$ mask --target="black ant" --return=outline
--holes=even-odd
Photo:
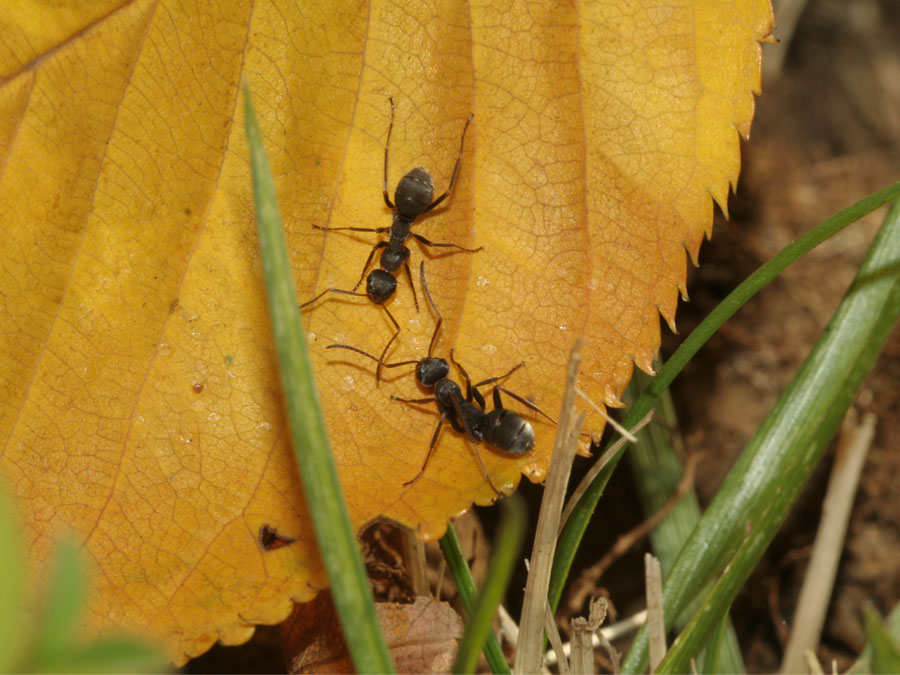
[[[351,291],[334,288],[325,289],[311,300],[300,305],[301,309],[314,303],[327,293],[331,292],[368,297],[375,304],[383,305],[393,295],[398,282],[392,273],[404,266],[413,294],[416,311],[420,310],[408,262],[410,251],[404,242],[411,236],[426,246],[443,247],[453,247],[465,252],[477,252],[483,248],[469,249],[454,243],[436,243],[410,231],[417,217],[434,209],[450,195],[460,170],[466,132],[474,114],[469,114],[462,133],[459,152],[448,189],[433,201],[433,180],[428,170],[420,167],[412,169],[401,178],[396,187],[393,204],[388,193],[388,175],[389,147],[394,118],[394,100],[390,96],[391,114],[384,156],[384,174],[383,195],[385,203],[392,211],[392,223],[390,227],[370,228],[312,226],[319,230],[389,233],[389,240],[378,242],[369,254],[358,282]],[[356,292],[366,274],[376,252],[383,248],[380,259],[381,269],[374,269],[367,277],[366,294]],[[385,306],[389,317],[395,327],[395,331],[382,353],[382,360],[399,332],[399,325]],[[376,379],[380,381],[380,365],[376,373]]]
[[[466,371],[454,358],[451,348],[450,360],[462,374],[466,385],[465,397],[458,385],[448,378],[450,367],[445,359],[431,356],[433,351],[442,322],[442,316],[435,305],[428,289],[422,260],[420,264],[421,284],[429,303],[438,319],[429,346],[427,357],[419,361],[413,360],[389,363],[353,346],[341,344],[328,345],[328,349],[347,349],[363,355],[377,362],[379,367],[392,368],[415,364],[416,379],[423,388],[432,390],[435,396],[418,399],[407,399],[391,395],[392,400],[413,404],[436,403],[441,416],[434,431],[425,460],[419,473],[404,485],[412,485],[423,475],[445,421],[449,422],[456,432],[465,433],[471,444],[481,471],[497,495],[502,495],[491,480],[476,445],[480,441],[512,455],[523,455],[534,447],[535,437],[531,424],[516,412],[503,408],[500,393],[504,393],[556,424],[555,420],[534,404],[495,383],[508,377],[524,365],[524,360],[502,375],[486,379],[473,385]],[[478,388],[494,383],[492,395],[494,410],[485,412],[485,400]]]

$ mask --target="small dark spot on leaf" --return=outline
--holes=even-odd
[[[192,386],[193,391],[198,394],[200,394],[204,389],[204,385],[201,383],[194,383]]]
[[[264,524],[260,529],[259,534],[259,542],[264,551],[270,551],[278,549],[288,545],[296,541],[296,538],[285,537],[279,534],[276,529]]]
[[[179,304],[178,298],[176,296],[171,302],[169,306],[169,314],[172,314],[178,308]]]
[[[224,361],[225,365],[230,365],[233,363],[234,359],[234,355],[225,355]]]
[[[192,211],[190,207],[185,207],[184,212],[184,213],[186,216],[190,216],[192,215]]]

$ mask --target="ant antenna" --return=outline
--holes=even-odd
[[[380,364],[381,368],[392,368],[407,365],[413,365],[418,363],[418,361],[414,360],[391,363],[385,363],[377,357],[363,350],[353,346],[344,344],[333,344],[327,346],[326,349],[333,349],[337,348],[349,350],[360,354]]]
[[[376,370],[376,382],[380,384],[381,376],[381,369],[384,367],[394,367],[400,365],[405,365],[418,362],[414,361],[401,362],[393,364],[388,364],[384,363],[384,359],[391,345],[401,331],[398,323],[386,306],[382,305],[382,307],[395,327],[395,332],[385,346],[379,358],[350,345],[337,344],[327,346],[326,349],[337,348],[348,349],[364,355],[374,360],[378,363]],[[339,289],[328,289],[322,293],[311,301],[304,303],[301,307],[310,304],[329,291],[350,295],[366,297],[366,294],[352,292]]]
[[[341,294],[362,297],[367,297],[366,293],[358,293],[354,291],[334,288],[327,288],[310,300],[299,305],[301,309],[313,304],[329,292],[333,292]]]
[[[389,99],[391,107],[391,113],[388,133],[385,145],[384,160],[384,173],[383,194],[384,200],[388,208],[394,209],[394,205],[389,197],[388,188],[388,172],[389,150],[391,134],[394,120],[394,102],[391,95]]]
[[[427,213],[436,207],[450,195],[459,173],[461,165],[461,161],[463,153],[465,136],[470,123],[474,117],[474,113],[471,113],[466,120],[461,138],[459,154],[455,164],[451,179],[447,190],[424,209],[423,213]]]
[[[429,304],[437,317],[437,323],[430,342],[428,352],[429,359],[432,355],[432,354],[439,330],[442,324],[442,316],[432,299],[427,284],[424,271],[424,259],[420,263],[420,275],[421,283]]]
[[[379,360],[379,364],[376,368],[376,384],[380,383],[382,363],[391,345],[400,332],[400,326],[386,306],[382,305],[383,308],[393,324],[395,328],[395,332],[385,346],[382,352]]]

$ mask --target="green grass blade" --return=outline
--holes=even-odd
[[[854,281],[813,350],[747,446],[679,556],[664,587],[664,608],[667,618],[677,616],[711,577],[721,573],[711,593],[703,599],[698,610],[658,668],[658,672],[684,672],[721,620],[790,509],[828,445],[861,384],[873,366],[900,314],[900,202],[893,204]],[[623,666],[623,672],[643,671],[646,655],[646,634],[642,629]]]
[[[648,388],[626,412],[621,423],[627,428],[633,426],[652,409],[658,398],[712,334],[746,302],[770,282],[791,263],[826,239],[861,217],[900,196],[900,181],[870,195],[828,219],[797,239],[764,264],[741,284],[686,338]],[[568,573],[586,529],[611,474],[621,456],[621,451],[608,465],[591,487],[583,496],[572,513],[559,539],[550,586],[549,597],[554,610],[558,605]]]
[[[463,554],[459,540],[452,523],[448,525],[446,534],[438,541],[465,609],[468,614],[474,611],[477,593],[477,589],[470,570]],[[508,675],[510,670],[499,643],[493,633],[489,633],[484,644],[484,653],[489,666],[492,672],[499,675]]]
[[[705,647],[700,668],[700,672],[705,673],[729,673],[744,672],[743,662],[738,652],[738,660],[741,666],[740,670],[734,670],[729,666],[722,663],[722,657],[728,652],[724,652],[726,635],[728,631],[734,632],[727,615],[724,620],[719,622],[712,635]]]
[[[657,402],[655,418],[636,434],[638,441],[631,446],[628,456],[645,517],[649,517],[658,512],[675,492],[685,470],[672,443],[676,440],[677,421],[670,391],[666,390]],[[700,520],[701,514],[696,494],[692,490],[680,499],[650,535],[652,549],[660,561],[664,579],[667,578],[678,554]],[[714,648],[706,652],[703,673],[740,673],[745,671],[737,638],[730,621],[726,620],[720,631],[720,638]],[[645,390],[652,380],[651,376],[637,370],[626,393],[625,402],[635,399],[629,392]],[[675,619],[676,629],[683,629],[690,617],[690,608]]]
[[[872,661],[874,653],[873,642],[871,638],[860,655],[858,660],[847,672],[848,674],[857,675],[875,672]],[[885,621],[879,623],[894,644],[900,645],[900,605],[895,605]]]
[[[0,673],[12,672],[22,654],[24,641],[28,638],[23,632],[25,572],[25,554],[20,537],[20,529],[16,519],[13,503],[6,490],[4,485],[0,484],[0,598]]]
[[[685,471],[678,454],[672,446],[677,422],[670,393],[666,390],[657,403],[655,416],[650,423],[636,434],[637,442],[632,444],[628,454],[645,518],[659,511],[676,489]],[[681,498],[650,536],[654,553],[659,558],[664,576],[666,576],[684,542],[700,518],[700,507],[695,494],[693,490]],[[633,401],[632,389],[641,392],[653,381],[652,377],[640,371],[636,371],[625,395],[626,404]]]
[[[156,673],[167,672],[166,661],[161,651],[153,646],[128,637],[110,637],[82,646],[74,646],[35,663],[33,673],[89,673],[93,674],[106,673],[116,674],[121,673]]]
[[[63,538],[57,544],[50,577],[45,593],[43,611],[38,626],[33,651],[33,658],[39,663],[71,650],[74,640],[74,628],[82,611],[87,589],[86,572],[76,542],[69,538]]]
[[[452,672],[457,673],[468,673],[475,672],[479,653],[486,644],[488,636],[492,636],[491,623],[508,586],[520,553],[527,519],[527,510],[521,497],[516,495],[501,501],[501,518],[498,529],[498,534],[484,584],[471,610],[468,611],[468,618],[463,636],[460,642],[456,660]]]
[[[871,673],[900,673],[900,648],[891,636],[882,619],[872,607],[866,607],[864,611],[865,627],[868,638],[868,643],[871,647]]]
[[[249,90],[244,87],[247,135],[250,148],[256,215],[268,301],[295,454],[321,554],[330,580],[334,601],[351,657],[358,672],[393,672],[393,665],[376,617],[370,588],[342,493],[329,443],[307,351],[306,335],[301,322],[296,294],[270,169],[252,106]]]

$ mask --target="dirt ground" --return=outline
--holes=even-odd
[[[744,159],[739,189],[730,204],[731,220],[718,217],[713,238],[701,251],[701,265],[690,281],[691,302],[679,308],[678,330],[685,335],[741,280],[795,237],[856,200],[900,178],[900,20],[897,2],[817,0],[808,2],[793,33],[767,52],[786,49],[779,72],[766,71],[750,143],[743,144]],[[701,465],[696,487],[702,503],[708,502],[754,431],[802,362],[846,290],[884,215],[884,209],[851,226],[798,262],[729,321],[672,388],[688,452],[706,451],[708,459]],[[872,412],[878,416],[876,437],[865,464],[818,656],[824,665],[836,658],[839,670],[847,669],[865,643],[860,611],[869,601],[884,615],[900,601],[900,462],[900,396],[900,331],[895,330],[854,406],[859,413]],[[732,615],[749,672],[769,672],[779,667],[797,596],[818,523],[832,458],[830,452],[736,603]],[[669,335],[663,344],[670,349],[678,342]]]
[[[677,323],[684,336],[739,282],[798,235],[862,197],[900,178],[900,14],[897,0],[818,0],[777,3],[781,44],[766,49],[763,94],[758,100],[751,142],[742,144],[744,159],[737,195],[729,202],[730,221],[718,216],[712,240],[701,249],[701,266],[690,274],[691,301],[680,306]],[[794,265],[724,326],[673,386],[686,453],[705,451],[707,459],[698,468],[697,491],[702,505],[708,502],[755,430],[815,342],[851,280],[883,216],[883,210],[850,227]],[[865,643],[860,611],[869,602],[885,615],[900,599],[900,419],[900,333],[896,330],[854,405],[858,412],[878,415],[877,433],[863,471],[818,656],[827,669],[833,658],[842,672],[851,664]],[[817,525],[832,458],[830,452],[732,609],[732,616],[749,673],[777,671]],[[217,648],[187,665],[186,672],[283,672],[277,628],[265,628],[244,648]],[[626,463],[622,463],[601,504],[605,523],[614,524],[592,545],[599,551],[641,520]],[[617,562],[601,580],[598,590],[623,610],[641,597],[640,548]],[[387,570],[381,583],[396,598],[404,595],[389,565],[375,564]],[[525,484],[521,490],[534,505],[539,503],[542,488]],[[373,561],[386,535],[369,535]],[[670,353],[680,338],[666,334],[662,354]],[[463,539],[484,543],[476,524]],[[490,533],[492,514],[477,512]],[[792,8],[801,10],[794,25],[789,14]],[[510,598],[510,611],[516,616],[516,598]],[[589,564],[590,553],[575,562]]]

